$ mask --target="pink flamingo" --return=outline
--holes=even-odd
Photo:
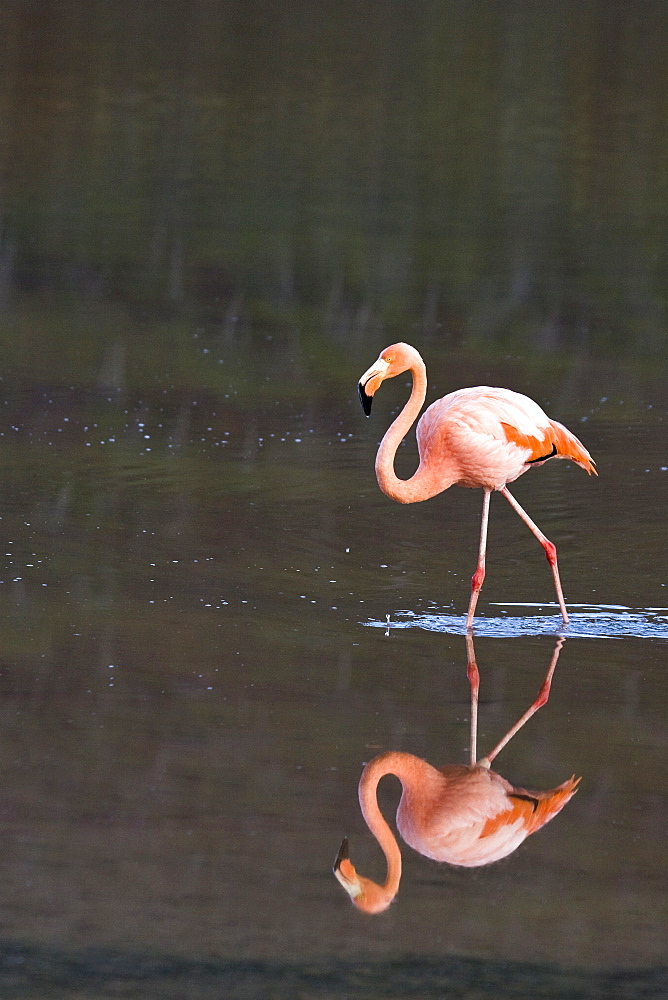
[[[485,574],[485,560],[491,491],[499,491],[527,525],[542,545],[552,570],[556,592],[564,623],[568,620],[558,569],[556,547],[542,532],[508,490],[507,485],[531,468],[553,458],[568,458],[590,473],[596,474],[594,462],[580,441],[564,426],[548,417],[540,407],[527,396],[507,389],[482,386],[460,389],[437,400],[428,407],[418,422],[416,432],[420,462],[416,473],[408,480],[399,480],[394,471],[394,459],[399,445],[420,412],[426,396],[427,382],[425,365],[417,350],[406,343],[397,343],[384,350],[359,381],[359,394],[365,414],[369,416],[373,397],[383,380],[411,371],[413,380],[410,398],[383,438],[376,457],[376,477],[383,492],[401,504],[427,500],[454,485],[484,489],[478,560],[473,578],[466,624],[470,629]]]
[[[510,854],[529,836],[551,820],[572,797],[580,780],[574,776],[552,790],[535,792],[515,787],[489,767],[499,752],[536,711],[547,702],[553,675],[563,640],[557,642],[547,674],[535,701],[490,753],[476,762],[477,713],[479,677],[471,636],[467,635],[468,671],[471,693],[470,765],[447,765],[438,769],[416,756],[401,752],[387,752],[376,757],[365,766],[359,785],[359,801],[365,821],[385,854],[388,875],[382,886],[359,874],[349,859],[348,842],[345,838],[334,864],[334,874],[359,910],[373,914],[386,910],[398,892],[402,869],[401,853],[396,839],[377,804],[377,786],[383,775],[394,774],[402,783],[402,793],[396,816],[397,827],[405,842],[421,854],[440,862],[469,867],[489,864]]]

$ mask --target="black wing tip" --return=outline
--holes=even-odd
[[[558,454],[557,448],[555,443],[553,443],[551,452],[549,454],[532,459],[528,460],[526,464],[532,464],[546,461],[554,457]]]
[[[370,415],[373,397],[367,394],[364,387],[361,382],[358,385],[359,396],[363,411],[368,418]]]

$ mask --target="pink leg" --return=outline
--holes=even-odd
[[[514,509],[519,515],[542,545],[552,570],[555,588],[564,624],[568,624],[569,620],[563,595],[558,568],[556,547],[542,532],[520,505],[505,486],[500,491]]]
[[[547,673],[536,699],[527,710],[494,748],[494,749],[478,762],[479,766],[489,767],[492,761],[526,722],[548,701],[552,679],[557,663],[561,649],[565,640],[562,636],[557,641]]]
[[[470,765],[474,766],[476,762],[477,750],[477,728],[478,706],[478,698],[480,678],[475,656],[472,633],[467,633],[466,637],[467,657],[467,674],[470,684],[471,698],[470,721]]]
[[[478,560],[476,570],[472,578],[471,594],[466,623],[467,629],[471,628],[475,610],[480,592],[485,576],[485,562],[487,538],[487,532],[491,491],[485,488],[484,493]]]

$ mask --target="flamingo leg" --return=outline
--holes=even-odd
[[[471,698],[470,721],[470,765],[474,766],[476,762],[477,750],[477,731],[478,709],[478,700],[480,677],[476,661],[472,634],[468,632],[466,636],[467,660],[467,674],[470,684]]]
[[[503,487],[500,491],[539,541],[544,550],[552,571],[556,593],[564,624],[568,624],[569,620],[563,595],[558,568],[556,546],[547,538],[513,496],[507,488]]]
[[[497,755],[532,716],[547,703],[549,697],[552,679],[557,663],[561,649],[565,641],[564,637],[560,637],[556,643],[549,667],[536,699],[493,749],[492,751],[478,761],[479,766],[488,767]]]
[[[467,629],[471,629],[475,610],[485,576],[485,563],[491,490],[485,488],[484,490],[479,549],[477,566],[471,582],[471,594],[466,623]]]

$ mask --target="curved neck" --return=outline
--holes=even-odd
[[[380,888],[390,902],[398,891],[402,870],[402,862],[400,850],[395,836],[381,812],[377,800],[377,786],[382,777],[389,774],[396,776],[402,784],[402,798],[397,815],[398,821],[405,796],[421,785],[427,783],[433,778],[441,778],[439,772],[425,761],[411,754],[397,751],[390,751],[376,757],[366,765],[359,783],[359,799],[362,813],[369,829],[377,840],[385,856],[387,865],[387,874],[385,882]]]
[[[418,416],[426,398],[427,384],[426,367],[420,358],[410,369],[413,379],[411,395],[404,407],[385,433],[377,453],[375,467],[378,484],[383,492],[394,500],[403,503],[411,503],[427,499],[446,488],[436,483],[433,469],[428,468],[420,455],[420,464],[414,475],[408,480],[399,479],[394,472],[394,460],[399,446]]]
[[[408,756],[397,752],[388,752],[375,758],[366,765],[359,783],[359,800],[362,813],[369,829],[378,842],[385,856],[387,865],[387,877],[381,888],[392,899],[398,891],[402,870],[401,853],[395,836],[381,812],[377,800],[377,786],[382,777],[388,774],[393,774],[400,778],[401,762],[395,759]]]

